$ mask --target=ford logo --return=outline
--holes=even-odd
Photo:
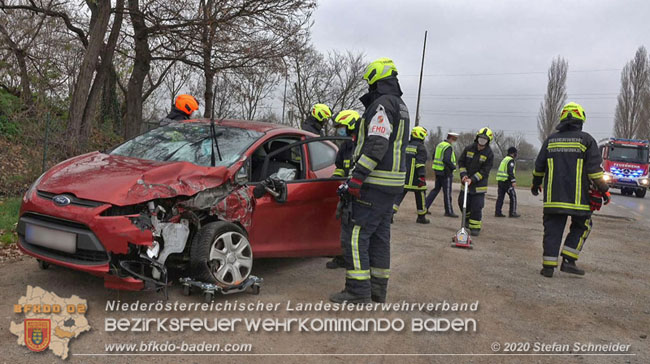
[[[71,199],[68,196],[64,195],[57,195],[52,198],[54,205],[55,204],[59,206],[66,206],[70,204],[71,203]]]

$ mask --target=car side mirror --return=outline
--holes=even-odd
[[[236,173],[234,178],[234,182],[239,185],[243,185],[248,183],[249,181],[248,175],[249,176],[248,170],[249,172],[250,161],[246,160],[242,165],[238,171]]]
[[[263,197],[266,193],[270,194],[274,198],[277,203],[283,203],[287,201],[288,193],[286,182],[277,178],[269,177],[254,188],[253,192],[254,198],[259,198]]]

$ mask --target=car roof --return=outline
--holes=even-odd
[[[309,134],[299,129],[278,124],[268,122],[244,120],[240,119],[215,119],[216,125],[229,127],[233,127],[251,130],[266,133],[273,131],[284,132],[290,132],[308,135]],[[184,123],[210,123],[211,119],[202,118],[194,119],[180,121]]]

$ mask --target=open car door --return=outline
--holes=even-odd
[[[266,177],[274,157],[288,150],[300,151],[300,160],[303,170],[298,172],[294,179],[286,178],[286,201],[279,201],[268,192],[256,199],[252,227],[249,233],[256,257],[317,256],[334,255],[340,254],[340,220],[336,220],[336,210],[339,199],[336,190],[345,179],[338,177],[331,177],[335,168],[334,163],[338,149],[331,141],[348,139],[343,137],[320,137],[300,140],[273,151],[267,155],[264,162],[262,175]],[[282,171],[277,172],[274,177],[282,177]]]

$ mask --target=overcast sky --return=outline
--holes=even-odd
[[[620,86],[620,70],[633,56],[639,45],[650,45],[650,1],[512,1],[354,0],[321,0],[315,13],[311,39],[319,51],[351,49],[364,52],[369,60],[381,57],[391,57],[397,66],[405,100],[411,112],[411,120],[415,119],[417,87],[424,31],[428,30],[427,46],[420,112],[422,125],[429,128],[442,125],[443,130],[466,131],[486,126],[511,132],[521,130],[529,141],[537,145],[536,117],[546,89],[548,67],[554,57],[560,55],[569,61],[569,71],[567,83],[568,99],[582,104],[587,114],[586,130],[597,139],[611,136],[616,99]]]

